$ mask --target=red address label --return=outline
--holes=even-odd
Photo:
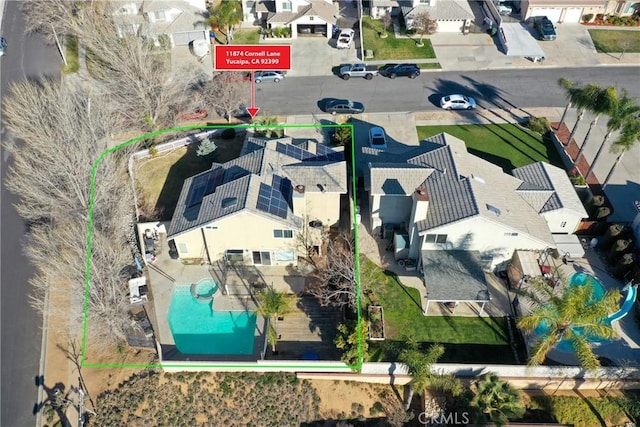
[[[220,71],[231,70],[291,70],[291,45],[214,45],[215,65],[215,69]]]

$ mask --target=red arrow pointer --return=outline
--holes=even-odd
[[[253,119],[257,114],[260,109],[259,107],[255,107],[255,80],[254,71],[251,71],[251,107],[247,108],[247,111],[251,117]]]

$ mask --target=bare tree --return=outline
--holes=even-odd
[[[88,52],[87,59],[91,74],[95,78],[102,93],[109,97],[120,107],[121,119],[125,126],[148,130],[154,130],[173,125],[179,112],[185,109],[191,101],[194,85],[201,76],[195,70],[199,69],[196,58],[182,62],[180,67],[172,63],[171,54],[163,48],[156,45],[160,35],[151,33],[144,24],[138,35],[118,37],[118,28],[114,19],[115,4],[107,2],[92,2],[79,11],[72,30],[77,34]]]
[[[351,234],[341,233],[329,238],[327,242],[327,252],[323,264],[319,266],[307,288],[308,293],[318,298],[322,306],[347,306],[351,309],[355,309],[357,301],[356,267],[355,258],[355,243]]]
[[[114,145],[109,137],[115,118],[109,98],[93,97],[80,87],[45,80],[39,84],[28,82],[13,85],[4,105],[7,129],[23,141],[19,150],[12,150],[14,161],[9,170],[6,182],[8,188],[20,196],[16,209],[31,225],[25,251],[36,267],[36,273],[32,279],[32,306],[66,321],[69,333],[77,333],[82,325],[88,248],[89,203],[92,192],[94,203],[93,208],[91,264],[88,298],[89,330],[99,343],[108,344],[122,339],[124,323],[127,319],[126,301],[119,273],[123,267],[131,262],[130,238],[133,199],[126,173],[127,147],[110,154],[106,151]],[[53,288],[65,304],[46,304],[46,297]],[[93,192],[91,175],[95,167],[95,176]]]
[[[239,72],[222,72],[215,75],[211,80],[204,82],[201,94],[203,103],[231,122],[234,114],[238,111],[240,104],[247,104],[246,100],[249,96],[250,87],[248,83],[243,80],[243,74]]]
[[[415,15],[413,20],[412,27],[421,35],[420,38],[419,45],[423,45],[423,39],[425,34],[428,35],[435,33],[437,31],[438,25],[437,21],[431,18],[429,12],[422,12]]]
[[[25,25],[25,32],[30,33],[38,32],[43,35],[46,41],[51,44],[56,43],[59,39],[71,34],[72,22],[77,12],[84,2],[80,1],[66,0],[28,0],[21,2],[21,11],[22,9]]]
[[[388,12],[381,16],[381,20],[383,27],[383,34],[387,35],[386,34],[389,29],[392,25],[392,19],[391,14]]]

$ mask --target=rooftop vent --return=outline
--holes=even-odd
[[[488,210],[494,213],[498,216],[502,215],[501,214],[501,210],[493,205],[487,204],[486,206]]]
[[[326,192],[326,188],[325,185],[321,184],[317,184],[317,186],[322,193]]]

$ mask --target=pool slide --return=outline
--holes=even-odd
[[[622,306],[618,311],[608,316],[607,319],[610,322],[618,321],[619,320],[626,316],[633,306],[637,296],[637,290],[638,286],[629,284],[628,286],[627,294]]]

